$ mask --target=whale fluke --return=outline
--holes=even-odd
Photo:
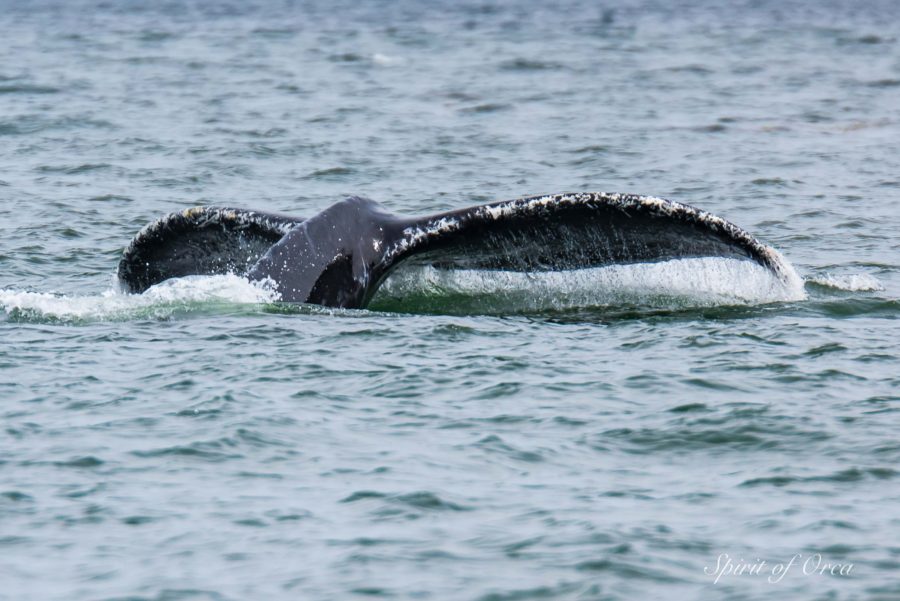
[[[284,301],[313,303],[332,307],[365,308],[384,279],[399,265],[428,265],[440,269],[533,272],[571,270],[617,264],[656,262],[682,258],[721,257],[757,262],[786,283],[798,276],[777,252],[734,224],[696,208],[659,198],[625,194],[579,193],[527,197],[417,218],[394,216],[373,200],[353,196],[306,220],[232,209],[198,208],[171,215],[142,230],[129,247],[119,266],[119,276],[129,290],[138,292],[167,277],[234,271],[255,280],[272,282]]]
[[[304,219],[275,214],[221,207],[196,207],[167,215],[145,226],[134,238],[124,252],[118,267],[118,279],[127,291],[137,293],[170,278],[192,275],[207,275],[231,273],[243,275],[276,243]]]

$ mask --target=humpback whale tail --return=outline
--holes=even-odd
[[[167,279],[192,275],[210,275],[232,273],[243,275],[275,244],[304,219],[281,215],[223,207],[195,207],[167,215],[145,226],[133,239],[124,252],[118,266],[118,280],[128,292],[140,293]]]
[[[283,301],[313,303],[332,307],[365,308],[381,284],[397,266],[429,266],[435,269],[526,272],[565,271],[621,264],[649,263],[688,258],[719,257],[755,262],[768,270],[786,285],[795,285],[799,277],[779,253],[728,221],[687,205],[653,197],[620,194],[582,193],[527,197],[417,218],[395,216],[373,201],[353,196],[306,220],[237,209],[200,207],[169,215],[145,227],[126,249],[117,273],[126,290],[138,293],[170,277],[233,272],[258,281],[271,280]]]

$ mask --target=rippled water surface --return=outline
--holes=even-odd
[[[900,565],[900,359],[900,8],[893,1],[706,5],[657,2],[463,3],[440,7],[424,1],[273,3],[11,2],[0,1],[0,434],[0,600],[457,599],[898,599]],[[652,194],[693,204],[732,220],[783,252],[805,280],[805,301],[754,297],[765,283],[730,269],[697,272],[657,266],[608,273],[572,288],[479,275],[447,282],[429,273],[397,278],[371,311],[340,311],[283,305],[235,276],[176,280],[134,297],[114,292],[113,275],[123,248],[140,227],[163,214],[198,204],[221,204],[310,216],[351,193],[372,197],[396,212],[422,214],[525,194],[600,189]],[[726,560],[764,565],[754,572],[723,573]],[[843,566],[846,573],[810,573],[817,563]],[[409,293],[409,277],[428,286]]]

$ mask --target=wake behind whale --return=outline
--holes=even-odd
[[[281,301],[347,308],[390,306],[391,300],[403,295],[429,293],[485,298],[519,296],[518,306],[543,308],[528,300],[563,295],[567,305],[597,305],[637,289],[671,295],[707,293],[724,302],[755,302],[804,298],[802,279],[779,253],[728,221],[690,206],[655,197],[600,193],[580,193],[526,197],[418,218],[395,216],[370,199],[351,197],[308,219],[231,208],[199,207],[168,215],[142,229],[126,248],[117,275],[125,291],[140,293],[168,279],[192,275],[236,274],[273,288]],[[750,285],[753,291],[735,289]]]

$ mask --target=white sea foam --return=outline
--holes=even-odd
[[[755,304],[804,300],[806,296],[801,280],[797,278],[784,282],[767,269],[755,263],[725,258],[694,258],[662,262],[612,266],[563,271],[531,272],[438,269],[431,266],[402,266],[385,281],[375,298],[375,303],[397,301],[412,297],[447,298],[471,297],[486,299],[491,307],[501,307],[508,310],[530,310],[634,304],[668,306],[708,306],[730,304]]]
[[[809,282],[817,284],[821,286],[846,291],[881,291],[885,289],[882,283],[876,278],[868,274],[856,274],[838,275],[824,274],[816,277],[809,278]]]
[[[142,294],[125,294],[112,289],[97,295],[78,296],[5,289],[0,290],[0,308],[9,315],[17,314],[27,317],[64,320],[112,320],[139,317],[164,317],[178,311],[189,310],[215,303],[239,305],[275,302],[279,298],[270,283],[252,283],[245,279],[234,275],[218,275],[214,276],[193,276],[169,280],[152,287]]]
[[[399,66],[404,65],[406,61],[401,57],[391,56],[379,53],[372,54],[372,62],[378,66]]]

